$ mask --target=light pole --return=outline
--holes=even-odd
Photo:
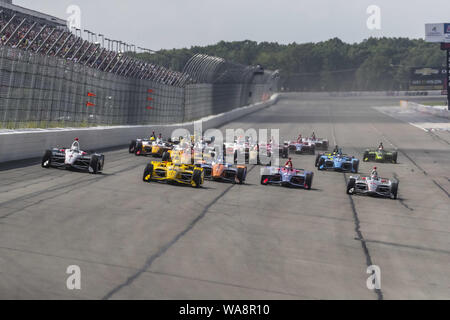
[[[84,32],[87,33],[87,41],[90,42],[90,34],[91,32],[90,31],[85,29]]]
[[[446,70],[447,70],[446,74],[446,78],[447,96],[447,101],[448,105],[447,107],[450,112],[450,43],[441,43],[441,50],[445,50],[446,52]]]
[[[102,47],[105,48],[105,36],[102,34],[98,34],[98,38],[99,36],[102,40]]]

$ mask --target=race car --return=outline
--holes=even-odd
[[[397,163],[398,153],[397,151],[390,151],[382,149],[367,149],[364,153],[363,157],[363,161],[366,162],[372,161],[375,162],[392,163],[396,164]]]
[[[301,154],[310,154],[314,155],[315,153],[315,144],[304,141],[300,142],[295,141],[291,141],[289,144],[289,149],[290,153]]]
[[[390,179],[382,178],[371,176],[350,176],[347,186],[347,194],[351,195],[358,194],[370,195],[375,196],[388,197],[392,199],[397,199],[399,181],[395,179],[391,180]]]
[[[272,150],[275,152],[278,152],[279,156],[284,159],[289,157],[289,141],[286,141],[282,144],[284,145],[276,145],[272,146]]]
[[[316,150],[328,150],[329,145],[329,141],[327,139],[319,138],[316,137],[314,131],[311,136],[312,137],[303,138],[301,134],[300,134],[296,140],[291,142],[290,147],[290,151],[294,151],[297,149],[297,145],[299,144],[303,144],[306,146],[314,146],[315,151]]]
[[[151,140],[136,140],[136,146],[134,150],[134,152],[136,156],[147,155],[151,155],[154,157],[159,157],[161,158],[164,153],[165,152],[172,149],[173,148],[173,144],[172,143],[163,141],[158,139],[159,140],[153,140],[149,139]]]
[[[137,145],[139,142],[147,144],[149,144],[153,143],[154,139],[153,140],[147,139],[135,139],[137,140],[132,140],[129,145],[129,153],[131,154],[135,153]]]
[[[341,153],[330,153],[326,154],[322,153],[319,153],[316,158],[315,165],[319,170],[332,170],[342,172],[347,172],[358,173],[359,165],[360,160],[353,156],[349,156]]]
[[[235,166],[230,164],[218,163],[212,162],[214,163],[204,163],[196,165],[203,169],[205,173],[205,179],[222,182],[230,182],[234,184],[241,184],[245,183],[247,172],[247,167],[244,165],[239,165]]]
[[[313,172],[307,171],[303,169],[297,169],[285,167],[281,168],[277,167],[271,167],[269,166],[261,169],[261,185],[278,185],[286,187],[302,188],[310,190],[312,186],[313,175],[314,176]]]
[[[143,177],[143,181],[146,182],[157,181],[166,182],[170,184],[189,185],[195,188],[199,188],[203,185],[204,181],[204,173],[203,169],[197,166],[192,165],[176,164],[169,162],[165,162],[153,161],[147,165],[144,171]]]
[[[327,139],[311,137],[310,138],[304,139],[303,142],[312,145],[314,145],[316,150],[328,150],[329,145],[329,141]]]
[[[87,171],[93,174],[97,174],[102,172],[104,165],[105,158],[103,154],[95,153],[90,153],[80,150],[79,141],[77,137],[70,148],[54,148],[45,151],[41,164],[42,168],[48,168],[53,167],[57,168],[74,169],[82,171]]]
[[[257,145],[250,147],[249,152],[248,163],[253,164],[262,165],[266,165],[270,166],[271,164],[272,148],[270,144],[255,144]]]

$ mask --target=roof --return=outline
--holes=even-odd
[[[4,0],[0,0],[0,11],[2,7],[11,10],[27,15],[44,20],[46,20],[54,24],[55,24],[66,27],[67,23],[64,19],[62,19],[43,13],[33,10],[22,7],[12,4],[9,3],[12,1]]]

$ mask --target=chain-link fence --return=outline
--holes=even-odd
[[[4,128],[38,127],[42,128],[76,126],[158,124],[178,123],[228,111],[234,108],[266,99],[277,90],[278,79],[274,73],[251,69],[245,77],[230,78],[226,73],[237,72],[228,67],[221,68],[222,79],[200,79],[202,83],[186,84],[182,86],[170,85],[148,80],[123,76],[100,70],[58,57],[34,53],[6,46],[0,46],[0,125]]]

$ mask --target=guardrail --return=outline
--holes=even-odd
[[[370,96],[379,97],[409,97],[407,96],[416,97],[422,97],[427,96],[431,97],[446,96],[446,91],[445,93],[439,90],[435,90],[433,91],[360,91],[338,92],[290,92],[284,92],[287,93],[294,93],[300,95],[304,97],[340,97],[372,97]]]

